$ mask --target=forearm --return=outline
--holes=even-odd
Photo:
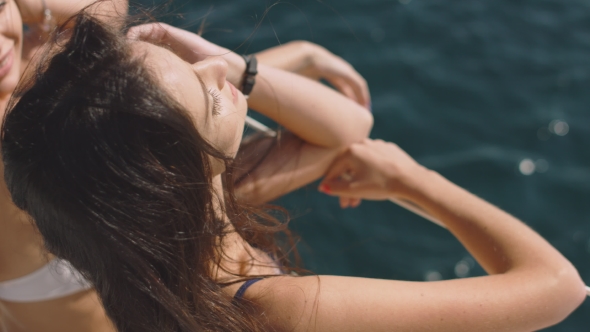
[[[53,17],[58,25],[62,23],[83,9],[98,1],[96,0],[17,0],[22,17],[24,23],[29,25],[42,23],[44,19],[44,8],[43,1],[45,3],[46,8],[50,9]],[[108,19],[123,17],[127,14],[128,6],[128,0],[110,0],[108,1],[103,1],[94,8],[92,14],[98,18],[105,17]]]
[[[359,141],[368,136],[373,124],[372,115],[366,109],[337,92],[319,83],[292,73],[262,65],[260,65],[256,83],[248,101],[249,106],[280,124],[307,142],[323,147],[331,147],[344,146]]]
[[[555,249],[536,233],[515,218],[455,185],[436,173],[421,166],[404,151],[394,144],[376,140],[365,140],[361,143],[351,145],[348,150],[333,163],[319,189],[331,195],[379,200],[391,198],[401,198],[413,202],[444,223],[447,227],[465,247],[492,276],[461,279],[422,284],[410,283],[391,293],[401,297],[404,306],[395,311],[409,309],[422,315],[408,321],[407,330],[420,330],[419,326],[429,327],[421,329],[448,331],[466,330],[507,331],[527,331],[540,329],[557,323],[571,313],[585,298],[584,286],[575,268]],[[387,287],[378,287],[379,297]],[[417,303],[410,303],[418,297]]]
[[[256,57],[261,64],[291,72],[299,73],[310,66],[312,57],[313,47],[310,46],[308,42],[302,41],[294,41],[256,53]]]
[[[288,132],[283,132],[278,141],[273,138],[263,139],[241,147],[235,160],[240,167],[234,170],[236,195],[244,202],[255,205],[261,205],[306,185],[318,179],[323,176],[336,157],[342,152],[342,148],[324,148],[305,143],[299,138]]]
[[[527,291],[517,293],[535,302],[550,303],[538,308],[547,327],[562,320],[585,300],[585,286],[577,271],[567,259],[535,232],[514,217],[453,184],[435,172],[427,171],[421,177],[411,200],[424,208],[435,217],[439,218],[484,268],[489,274],[498,274],[499,285],[514,284]]]
[[[318,146],[330,148],[345,146],[351,143],[357,142],[368,136],[373,123],[372,115],[367,109],[351,99],[338,92],[319,83],[299,75],[265,65],[260,62],[256,82],[248,100],[248,106],[272,119],[305,141]],[[238,88],[242,87],[246,65],[242,57],[228,50],[206,41],[200,37],[182,30],[164,26],[166,29],[151,27],[147,27],[144,32],[152,36],[153,40],[164,42],[172,48],[183,60],[191,62],[200,61],[204,55],[215,56],[221,56],[228,64],[227,80]],[[174,34],[171,39],[170,30]]]
[[[540,236],[514,217],[448,181],[437,173],[422,169],[410,199],[444,222],[448,228],[490,274],[504,273],[517,268],[537,268],[551,270],[558,272],[573,268],[569,262],[555,249]]]

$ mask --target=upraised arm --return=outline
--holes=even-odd
[[[238,184],[236,192],[244,201],[254,204],[262,204],[314,181],[323,175],[338,153],[350,144],[367,137],[372,126],[372,116],[364,107],[343,95],[319,83],[293,73],[262,65],[259,69],[257,83],[248,101],[249,106],[284,126],[292,135],[288,134],[284,136],[270,148],[262,163],[251,169],[248,165],[243,165],[247,173]],[[249,157],[255,160],[265,153],[265,147],[260,145],[250,152],[251,147],[241,150],[240,155],[245,161]]]
[[[248,101],[249,107],[267,116],[297,135],[303,141],[323,147],[340,147],[359,141],[368,136],[373,124],[372,115],[362,106],[334,90],[314,81],[293,73],[260,64],[258,68],[257,82]],[[193,33],[161,23],[154,23],[131,28],[128,37],[168,45],[175,53],[188,62],[193,63],[211,56],[220,56],[229,64],[228,80],[237,87],[241,87],[246,65],[242,57],[227,49],[214,44]]]
[[[236,192],[244,201],[254,204],[262,204],[314,181],[323,175],[333,160],[347,145],[358,141],[367,136],[372,124],[372,117],[366,109],[343,95],[318,83],[297,75],[261,65],[258,80],[249,100],[249,105],[282,125],[290,132],[281,137],[280,141],[271,146],[263,144],[244,147],[239,154],[241,169],[246,174],[239,174]],[[242,160],[254,160],[254,165],[243,164]],[[264,156],[262,164],[255,162]],[[351,200],[341,200],[346,203]]]
[[[419,165],[395,144],[367,140],[363,143],[355,144],[333,164],[320,189],[332,195],[380,200],[396,197],[410,200],[444,222],[449,229],[491,275],[482,277],[430,282],[412,282],[325,276],[297,278],[283,277],[258,283],[251,291],[252,300],[257,301],[269,322],[294,331],[524,331],[538,330],[556,324],[567,317],[585,298],[584,286],[575,268],[555,249],[540,236],[515,218],[453,184],[438,174]]]
[[[269,142],[241,151],[239,158],[245,159],[266,156],[251,173],[237,175],[243,180],[238,183],[237,192],[244,200],[254,204],[263,203],[311,182],[323,175],[335,156],[349,144],[359,141],[368,136],[372,126],[373,120],[371,113],[364,107],[340,93],[308,78],[261,64],[256,83],[248,101],[249,106],[279,123],[292,133],[283,136],[280,142]],[[197,35],[162,23],[155,23],[138,26],[130,29],[128,36],[134,39],[141,39],[169,46],[175,53],[188,62],[200,61],[210,56],[220,56],[229,63],[228,80],[240,88],[245,68],[245,62],[241,57],[227,49],[209,42]],[[240,165],[243,172],[251,169],[245,165]]]
[[[127,14],[128,8],[128,0],[20,0],[16,0],[22,17],[23,23],[29,27],[29,31],[23,36],[23,48],[21,58],[21,70],[24,71],[30,61],[34,59],[36,53],[46,41],[52,30],[66,21],[81,10],[92,4],[98,3],[89,9],[91,14],[99,19],[107,21],[112,24],[122,24]],[[48,15],[45,15],[45,9],[49,9]]]
[[[366,80],[346,61],[319,45],[307,41],[297,40],[261,51],[256,53],[259,63],[272,67],[295,73],[306,77],[315,80],[325,79],[340,92],[349,98],[369,109],[371,108],[370,94]]]
[[[93,15],[100,18],[102,15],[109,18],[116,17],[125,17],[128,9],[128,0],[38,0],[17,0],[24,24],[31,25],[36,25],[44,23],[45,17],[44,9],[49,9],[54,20],[57,25],[62,23],[86,7],[97,2],[98,4],[94,9]]]
[[[319,83],[297,75],[267,66],[260,65],[257,82],[248,101],[249,106],[277,122],[308,143],[324,147],[335,147],[344,146],[359,141],[368,136],[373,123],[371,114],[364,108],[341,94]]]

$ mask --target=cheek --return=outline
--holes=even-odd
[[[242,137],[244,133],[244,121],[245,115],[241,114],[237,112],[232,115],[230,120],[231,124],[228,125],[227,136],[228,148],[230,151],[230,155],[235,156],[238,152],[239,147],[242,142]]]
[[[238,121],[235,121],[234,116],[229,116],[219,122],[215,129],[214,143],[216,147],[225,154],[229,156],[234,156],[237,152],[237,150],[241,142],[241,136],[242,130],[239,126]]]
[[[225,146],[226,144],[225,150],[228,154],[233,156],[236,154],[241,142],[242,137],[244,128],[245,116],[245,112],[241,112],[234,107],[232,111],[224,116],[222,123],[223,128],[221,128],[224,138]]]
[[[243,133],[244,128],[244,124],[243,121],[236,121],[236,122],[233,127],[232,133],[233,133],[230,143],[231,145],[230,149],[231,151],[231,155],[235,157],[241,144]]]

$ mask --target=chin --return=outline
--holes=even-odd
[[[0,81],[0,98],[5,98],[10,96],[14,91],[18,83],[19,79],[18,71],[15,73],[11,73],[5,77]]]
[[[248,106],[247,101],[244,95],[240,92],[239,94],[238,103],[239,106],[238,109],[243,112],[244,119],[246,115],[248,110]]]

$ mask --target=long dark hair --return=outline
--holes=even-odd
[[[234,198],[231,178],[232,160],[218,151],[198,133],[189,114],[162,89],[144,66],[141,57],[132,56],[128,42],[122,33],[83,13],[78,15],[70,38],[65,43],[58,43],[32,76],[18,87],[2,127],[2,154],[5,165],[4,176],[14,203],[31,216],[44,239],[48,251],[68,261],[94,285],[109,316],[119,331],[255,331],[264,329],[263,324],[247,314],[246,303],[234,303],[212,276],[211,270],[223,254],[221,243],[229,226],[216,213],[213,202],[218,198],[212,189],[210,155],[226,163],[225,194],[225,211],[238,233],[252,245],[271,254],[286,264],[283,253],[275,243],[275,236],[286,227],[262,212],[244,208]]]

